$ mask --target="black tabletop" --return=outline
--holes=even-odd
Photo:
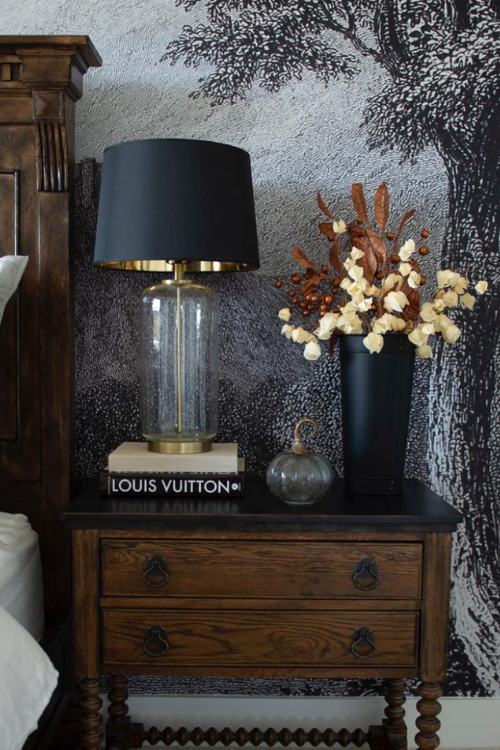
[[[404,489],[400,495],[382,495],[378,496],[354,495],[345,492],[342,479],[337,479],[326,497],[316,504],[309,506],[289,506],[273,496],[262,479],[255,477],[245,477],[245,497],[241,499],[163,499],[143,497],[121,498],[101,496],[97,486],[90,487],[82,493],[63,515],[66,526],[77,528],[156,529],[237,530],[257,531],[292,530],[315,531],[336,530],[368,530],[451,531],[462,519],[461,514],[443,499],[415,478],[405,480]]]

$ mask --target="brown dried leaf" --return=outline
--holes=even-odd
[[[415,321],[418,319],[420,308],[420,291],[409,286],[406,280],[402,287],[402,290],[407,296],[409,303],[404,309],[402,316],[406,320]]]
[[[331,241],[335,238],[335,233],[333,230],[331,222],[323,222],[319,223],[318,227],[321,233],[325,236]]]
[[[374,208],[375,219],[382,232],[385,230],[389,214],[389,195],[387,186],[385,182],[382,182],[377,189],[375,193]]]
[[[352,186],[352,200],[353,206],[357,214],[358,220],[362,222],[368,222],[368,217],[366,203],[363,190],[363,185],[360,183],[353,183]]]
[[[304,268],[309,269],[315,271],[315,265],[307,257],[301,249],[296,245],[292,249],[291,253],[293,258],[298,264]]]
[[[416,211],[415,209],[409,209],[404,215],[400,221],[399,225],[394,237],[393,242],[393,248],[396,248],[398,242],[404,228],[407,222],[415,215]]]
[[[386,262],[387,256],[387,252],[386,247],[384,242],[371,228],[367,227],[366,230],[369,240],[377,258],[378,264],[382,269]]]
[[[334,215],[327,205],[318,190],[316,198],[318,206],[322,212],[323,213],[332,220],[334,219]]]
[[[330,263],[335,271],[340,275],[344,276],[344,271],[341,260],[340,256],[341,242],[341,236],[336,236],[331,246],[329,256]]]

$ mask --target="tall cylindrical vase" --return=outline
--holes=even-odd
[[[402,491],[414,367],[415,349],[405,334],[385,334],[383,350],[379,353],[371,354],[363,344],[364,335],[343,335],[340,340],[341,382],[344,464],[344,471],[346,490],[351,493],[372,495],[397,494]]]

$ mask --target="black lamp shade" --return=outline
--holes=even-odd
[[[132,270],[170,271],[172,267],[169,261],[184,261],[188,271],[252,270],[259,266],[258,248],[249,153],[239,148],[209,141],[173,139],[154,139],[122,143],[106,149],[104,157],[94,261],[99,266]]]

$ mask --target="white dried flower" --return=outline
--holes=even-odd
[[[385,290],[389,290],[394,288],[396,286],[401,282],[402,284],[402,279],[399,275],[394,273],[390,273],[383,281],[383,286]]]
[[[375,297],[379,296],[380,292],[380,288],[374,285],[370,285],[365,291],[366,294],[370,296]]]
[[[366,312],[372,308],[372,303],[373,301],[371,297],[363,297],[359,299],[356,299],[356,302],[358,310],[362,312]]]
[[[438,298],[434,300],[433,304],[434,308],[437,313],[441,313],[445,308],[445,304],[443,299],[442,298]]]
[[[293,331],[291,335],[293,341],[300,344],[305,343],[314,339],[314,335],[302,327],[296,327]]]
[[[428,335],[431,335],[435,333],[435,327],[433,323],[424,323],[420,325],[420,326],[423,332]]]
[[[412,344],[418,347],[422,346],[427,343],[427,335],[419,325],[408,334],[408,338]]]
[[[438,288],[442,289],[443,288],[453,286],[458,283],[460,278],[459,274],[450,270],[446,269],[447,270],[441,270],[437,272],[437,280]]]
[[[488,282],[485,280],[479,280],[475,286],[475,290],[476,290],[478,294],[482,295],[487,291],[488,287]]]
[[[346,232],[347,228],[346,224],[343,220],[333,221],[333,231],[337,234],[342,234]]]
[[[354,281],[359,281],[362,277],[363,279],[363,269],[361,266],[355,265],[349,269],[348,274]]]
[[[447,328],[452,325],[453,325],[453,321],[449,317],[443,313],[442,313],[437,316],[434,322],[436,332],[443,332]]]
[[[280,309],[278,313],[279,320],[280,319],[285,321],[289,321],[291,316],[291,312],[289,308],[287,307],[283,307],[285,308]]]
[[[397,319],[389,313],[385,313],[375,320],[372,325],[372,329],[375,333],[384,334],[392,330],[393,330],[393,320]]]
[[[427,322],[431,322],[436,320],[438,314],[435,309],[434,304],[430,302],[426,302],[421,306],[420,316],[423,321]]]
[[[281,333],[284,335],[288,338],[291,338],[294,330],[294,326],[287,324],[282,325]]]
[[[419,273],[414,270],[412,270],[409,275],[408,280],[408,284],[411,288],[416,289],[420,286],[421,278]]]
[[[407,326],[407,322],[403,319],[396,316],[392,316],[392,327],[395,332],[399,332],[404,330]]]
[[[398,291],[390,291],[384,299],[384,305],[385,309],[389,312],[402,312],[404,308],[409,302],[407,297],[404,292]]]
[[[379,353],[382,349],[384,344],[384,340],[382,335],[378,333],[372,331],[363,339],[363,343],[370,353],[371,354],[375,353]]]
[[[353,282],[352,281],[349,277],[344,277],[346,278],[343,278],[340,284],[340,288],[344,289],[345,290],[349,289],[349,288]]]
[[[361,258],[365,255],[364,251],[356,247],[353,247],[350,253],[350,257],[355,261],[360,259]]]
[[[318,328],[314,331],[314,335],[319,339],[324,340],[328,340],[331,336],[335,328],[337,319],[339,318],[339,314],[337,313],[328,312],[320,319]]]
[[[353,258],[349,257],[348,257],[343,264],[344,268],[348,271],[353,267],[356,265],[356,261]]]
[[[468,309],[472,309],[475,305],[476,301],[475,297],[471,294],[467,292],[468,293],[464,293],[461,297],[460,302],[462,306]]]
[[[304,353],[303,351],[304,356],[307,360],[314,361],[318,359],[321,355],[321,347],[317,340],[313,339],[308,342],[304,348]]]
[[[442,298],[445,306],[450,307],[456,307],[458,304],[458,294],[454,291],[450,289],[444,294]]]
[[[444,339],[447,343],[452,344],[456,343],[461,334],[460,329],[456,325],[452,323],[452,324],[448,326],[442,330],[442,335]]]
[[[402,262],[399,266],[399,271],[403,277],[409,276],[409,275],[412,269],[411,265],[410,264],[406,262]]]
[[[415,243],[413,239],[408,239],[399,250],[399,255],[402,261],[407,261],[415,250]]]
[[[424,344],[416,348],[416,355],[421,358],[427,359],[428,358],[432,358],[433,355],[431,347],[429,344]]]
[[[469,283],[468,279],[462,276],[461,275],[453,288],[456,293],[460,295],[463,294],[468,287]]]
[[[351,312],[346,313],[341,315],[337,322],[336,327],[344,333],[347,334],[357,334],[362,333],[362,321],[355,313]]]

